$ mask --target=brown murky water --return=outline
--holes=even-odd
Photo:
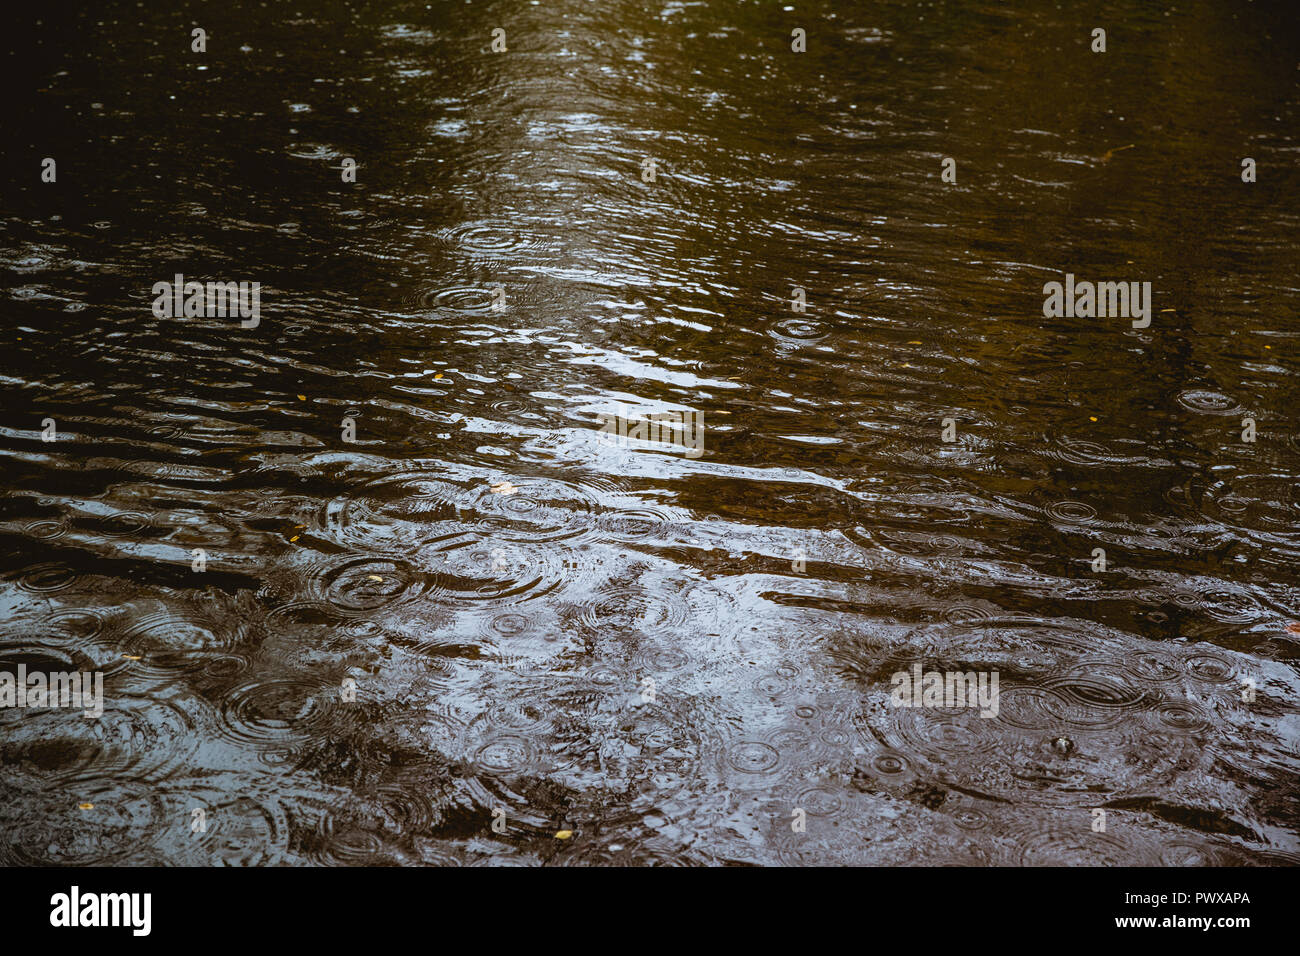
[[[304,3],[122,4],[9,28],[3,145],[0,657],[7,672],[101,671],[103,716],[63,707],[0,709],[0,859],[7,863],[548,863],[1182,864],[1296,862],[1300,847],[1297,622],[1300,618],[1300,430],[1296,420],[1300,29],[1291,3],[1111,4],[1096,19],[1048,4],[955,3]],[[262,283],[258,327],[221,317],[155,318],[152,287],[174,277]],[[1044,282],[1151,282],[1150,327],[1119,317],[1043,317]],[[998,709],[891,706],[892,675],[921,668],[999,675]],[[602,414],[688,412],[703,429],[700,455],[667,441],[609,440]],[[1107,28],[1107,52],[1089,51],[1093,27]],[[192,28],[207,30],[207,53],[190,51]]]

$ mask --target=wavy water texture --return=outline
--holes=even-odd
[[[326,2],[145,5],[116,1],[68,19],[23,12],[6,37],[6,201],[0,215],[0,671],[100,671],[105,712],[0,708],[0,862],[8,864],[668,864],[1177,865],[1294,863],[1299,857],[1300,458],[1296,347],[1300,32],[1289,3],[1108,6],[1109,52],[1089,51],[1093,21],[1065,5],[796,2]],[[259,320],[154,317],[152,285],[174,277],[261,283]],[[1043,284],[1084,279],[1152,283],[1152,319],[1043,317]],[[998,709],[891,706],[892,676],[914,668],[998,674]],[[703,424],[699,455],[684,430],[629,431],[664,419]],[[189,50],[192,26],[208,30],[206,54]],[[44,156],[57,159],[57,182],[39,181]]]

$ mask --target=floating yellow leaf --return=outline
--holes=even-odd
[[[307,396],[300,394],[297,395],[297,399],[305,401]]]
[[[1096,416],[1090,416],[1090,421],[1095,422],[1099,421],[1098,420]]]
[[[381,576],[370,574],[372,575],[367,575],[367,579],[378,582],[382,582],[383,578]]]
[[[89,810],[94,809],[94,803],[84,802],[79,804],[78,805],[79,809],[84,810]]]
[[[919,345],[923,344],[921,341],[917,340],[912,340],[914,341],[910,341],[906,344],[913,345]]]
[[[573,833],[571,830],[560,830],[555,834],[555,838],[563,840],[566,840],[572,837]]]
[[[436,373],[434,377],[435,380],[439,380],[443,378],[443,373]]]
[[[138,661],[142,659],[140,655],[130,655],[124,654],[121,656],[125,659],[133,661]]]

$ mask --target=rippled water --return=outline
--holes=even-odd
[[[129,4],[13,25],[8,34],[2,276],[0,657],[5,670],[103,672],[104,715],[46,708],[0,709],[0,859],[7,863],[486,863],[1259,864],[1300,860],[1300,678],[1300,448],[1296,377],[1300,34],[1290,3],[1112,4],[1097,22],[1067,6],[982,3],[304,3]],[[999,673],[1000,712],[890,706],[891,675],[913,667]],[[173,277],[261,282],[261,320],[154,317],[150,287]],[[1151,281],[1154,320],[1043,317],[1044,282]],[[703,416],[702,455],[669,441],[605,441],[601,415],[623,407]],[[1096,26],[1108,29],[1107,53],[1088,50]],[[189,50],[194,26],[207,29],[207,53]],[[1242,183],[1241,158],[1257,160],[1258,182]],[[57,182],[40,182],[44,156],[57,159]]]

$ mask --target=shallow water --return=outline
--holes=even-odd
[[[545,3],[130,4],[12,25],[6,37],[5,201],[0,226],[1,659],[5,670],[103,672],[104,716],[47,708],[0,709],[0,859],[7,863],[1258,864],[1300,860],[1298,653],[1300,609],[1300,432],[1296,416],[1299,29],[1288,2],[1182,9],[1116,1],[1097,24],[1070,10],[989,3]],[[154,317],[151,287],[174,276],[262,283],[260,320]],[[920,663],[926,670],[998,672],[1000,711],[890,706],[891,675]],[[1043,285],[1077,278],[1152,282],[1152,319],[1043,317]],[[606,440],[600,415],[624,408],[700,415],[702,454],[668,442]],[[1088,51],[1093,27],[1108,28],[1107,53]],[[191,27],[207,29],[207,53],[189,51]],[[40,182],[42,157],[57,159],[57,182]],[[489,52],[493,28],[506,30],[507,53]],[[793,28],[807,29],[807,53],[790,51]]]

